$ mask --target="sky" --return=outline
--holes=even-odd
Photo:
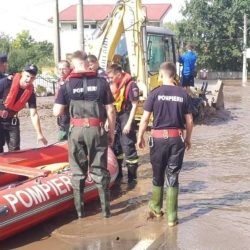
[[[54,0],[8,0],[2,1],[0,7],[0,33],[4,33],[13,37],[18,33],[24,30],[29,30],[30,34],[35,40],[40,41],[47,40],[53,42],[53,28],[52,24],[48,22],[48,19],[53,16],[54,10]],[[184,0],[144,0],[143,3],[172,3],[172,9],[165,21],[170,21],[174,22],[177,20],[181,19],[181,15],[179,12],[181,8],[184,3]],[[83,0],[83,4],[109,4],[116,3],[116,0]],[[73,4],[77,4],[78,0],[59,0],[59,11],[64,9]]]

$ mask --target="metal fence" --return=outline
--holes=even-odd
[[[211,80],[222,79],[222,80],[227,79],[241,79],[242,77],[242,72],[230,71],[226,71],[228,72],[207,72],[207,79]],[[200,71],[198,77],[198,78],[202,79],[202,76]],[[249,77],[250,77],[249,73],[248,76]]]
[[[38,75],[36,78],[35,82],[34,80],[34,85],[37,95],[41,95],[43,96],[50,95],[54,95],[55,93],[56,87],[58,80],[58,78],[56,77],[45,75]],[[43,89],[47,90],[43,93],[44,92],[40,90],[42,89]]]

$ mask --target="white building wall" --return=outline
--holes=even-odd
[[[73,23],[62,23],[60,27],[61,32],[69,31],[73,30],[72,27]]]
[[[66,30],[61,30],[60,34],[61,50],[61,55],[62,59],[66,59],[67,54],[70,54],[75,51],[79,49],[78,43],[79,39],[78,38],[77,30],[70,30],[64,29]],[[84,29],[84,35],[85,39],[88,39],[92,34],[94,30],[95,29]]]
[[[77,29],[73,29],[73,24],[76,24],[76,22],[71,22],[73,23],[61,23],[60,30],[61,53],[61,55],[62,59],[66,59],[67,54],[70,54],[75,51],[79,48],[78,44]],[[85,28],[84,31],[84,37],[86,40],[90,39],[92,34],[95,30],[95,29]],[[147,25],[156,26],[160,26],[160,22],[148,22]],[[95,23],[96,22],[87,22],[86,21],[85,26],[88,25],[89,27]]]

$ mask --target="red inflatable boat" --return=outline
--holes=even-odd
[[[31,171],[31,175],[35,173],[29,169],[30,167],[33,168],[43,165],[64,162],[68,162],[68,147],[67,143],[63,142],[64,143],[59,143],[47,146],[48,147],[30,149],[28,150],[22,150],[14,152],[8,153],[0,154],[0,187],[14,181],[20,180],[24,179],[23,172],[27,169],[27,172]],[[11,171],[10,167],[12,166],[17,166],[17,169],[14,167],[13,168],[15,175],[8,173]],[[18,175],[20,171],[22,174]],[[29,168],[24,168],[28,166]],[[6,169],[3,168],[6,166]]]
[[[67,162],[67,143],[60,143],[42,148],[3,154],[0,157],[0,241],[28,228],[57,214],[73,207],[73,197],[69,166]],[[109,148],[108,153],[108,166],[111,176],[111,186],[113,185],[118,173],[118,166],[113,152]],[[85,193],[84,198],[86,202],[98,197],[98,192],[92,180],[89,177],[86,182]]]

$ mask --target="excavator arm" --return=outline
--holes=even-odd
[[[147,86],[146,81],[147,76],[144,56],[143,43],[143,34],[142,30],[143,24],[145,20],[145,14],[142,8],[141,0],[119,0],[115,6],[111,14],[104,23],[101,28],[94,33],[92,40],[87,41],[86,46],[87,51],[92,54],[96,55],[102,68],[106,69],[109,64],[113,61],[115,55],[115,51],[118,45],[123,34],[124,34],[126,40],[128,53],[128,57],[130,68],[130,72],[132,76],[136,79],[138,86],[142,94],[143,98],[146,98],[148,90]]]

